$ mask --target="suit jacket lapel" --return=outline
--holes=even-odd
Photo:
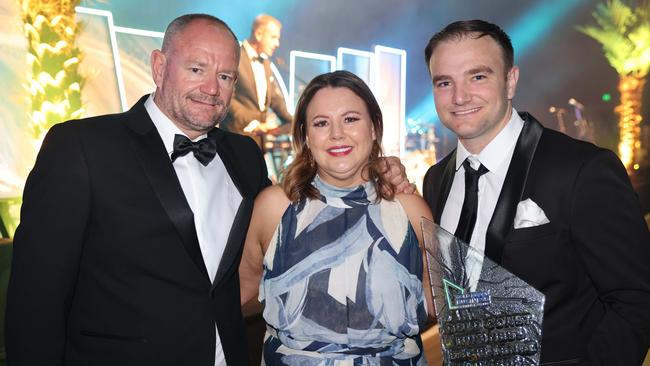
[[[192,211],[186,199],[177,176],[160,137],[144,106],[145,96],[128,112],[130,116],[127,125],[135,132],[131,144],[152,187],[167,214],[175,227],[188,254],[206,280],[210,279],[200,250]]]
[[[450,155],[442,175],[440,187],[438,193],[437,205],[435,209],[434,216],[435,222],[440,223],[442,213],[444,209],[446,201],[449,195],[453,180],[456,170],[455,163],[456,165],[456,148]]]
[[[241,49],[241,54],[239,68],[240,78],[239,87],[249,89],[245,92],[250,94],[250,96],[257,106],[258,103],[258,98],[257,85],[252,65],[252,61],[249,57],[245,47],[242,44]],[[239,89],[238,92],[242,92]]]
[[[271,89],[273,85],[273,75],[270,66],[270,60],[266,59],[265,59],[263,63],[264,68],[265,72],[265,77],[267,85],[266,94],[265,105],[266,109],[268,109],[271,103]]]
[[[225,132],[217,128],[209,133],[217,142],[217,151],[231,179],[242,197],[242,200],[239,206],[229,233],[227,242],[213,282],[213,289],[219,283],[237,261],[243,247],[241,244],[245,237],[249,222],[253,203],[253,199],[250,195],[241,173],[238,170],[244,168],[235,165],[233,154],[237,153],[227,142],[225,138]]]
[[[501,258],[507,235],[512,229],[517,206],[521,199],[528,175],[529,169],[535,153],[536,148],[543,131],[543,126],[528,113],[519,113],[525,123],[516,144],[510,164],[487,232],[485,254],[496,263],[501,263]]]

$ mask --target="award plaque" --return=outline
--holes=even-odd
[[[436,314],[440,328],[444,365],[449,366],[461,365],[466,366],[505,366],[538,365],[541,351],[541,336],[543,315],[544,295],[522,280],[437,225],[429,220],[422,218],[421,223],[425,243],[426,265],[433,295]]]

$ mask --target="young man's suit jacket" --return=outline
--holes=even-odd
[[[214,366],[216,323],[227,363],[231,365],[246,365],[248,361],[245,332],[240,307],[238,267],[255,195],[269,183],[260,150],[250,138],[215,129],[208,134],[217,141],[218,154],[242,197],[215,279],[209,279],[199,246],[193,216],[164,145],[144,106],[145,96],[130,110],[124,113],[72,121],[54,126],[47,136],[25,187],[20,225],[15,235],[13,264],[8,294],[6,339],[9,365],[179,365]]]
[[[542,348],[542,362],[558,362],[612,365],[640,365],[650,344],[650,235],[643,219],[639,203],[620,160],[610,151],[576,140],[544,127],[527,113],[521,113],[525,123],[517,143],[486,237],[486,255],[509,270],[546,295]],[[435,220],[439,223],[455,173],[455,150],[427,172],[423,187],[424,197],[432,209]],[[518,203],[529,198],[542,208],[550,223],[539,226],[515,229],[513,224]]]

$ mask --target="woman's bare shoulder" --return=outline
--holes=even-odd
[[[430,217],[430,208],[426,202],[420,195],[416,194],[408,194],[400,193],[395,195],[395,200],[399,202],[403,206],[406,211],[415,211],[425,213],[429,213]]]
[[[261,206],[267,209],[282,209],[282,212],[291,203],[289,199],[286,195],[281,186],[277,185],[273,185],[266,188],[260,192],[256,198],[255,202],[255,206]]]
[[[251,222],[249,228],[248,236],[261,245],[264,254],[273,234],[283,215],[291,203],[280,186],[275,185],[266,188],[258,194],[255,200]]]

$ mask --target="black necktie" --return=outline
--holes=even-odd
[[[469,244],[476,221],[477,217],[478,199],[478,184],[480,176],[488,172],[488,169],[481,164],[478,170],[472,169],[469,159],[466,159],[463,164],[465,172],[465,195],[458,225],[454,235],[464,242]]]
[[[195,157],[202,165],[207,166],[216,154],[216,143],[212,138],[208,137],[196,142],[192,142],[189,138],[183,135],[176,134],[174,137],[173,150],[171,157],[172,164],[178,157],[186,155],[191,151]]]

